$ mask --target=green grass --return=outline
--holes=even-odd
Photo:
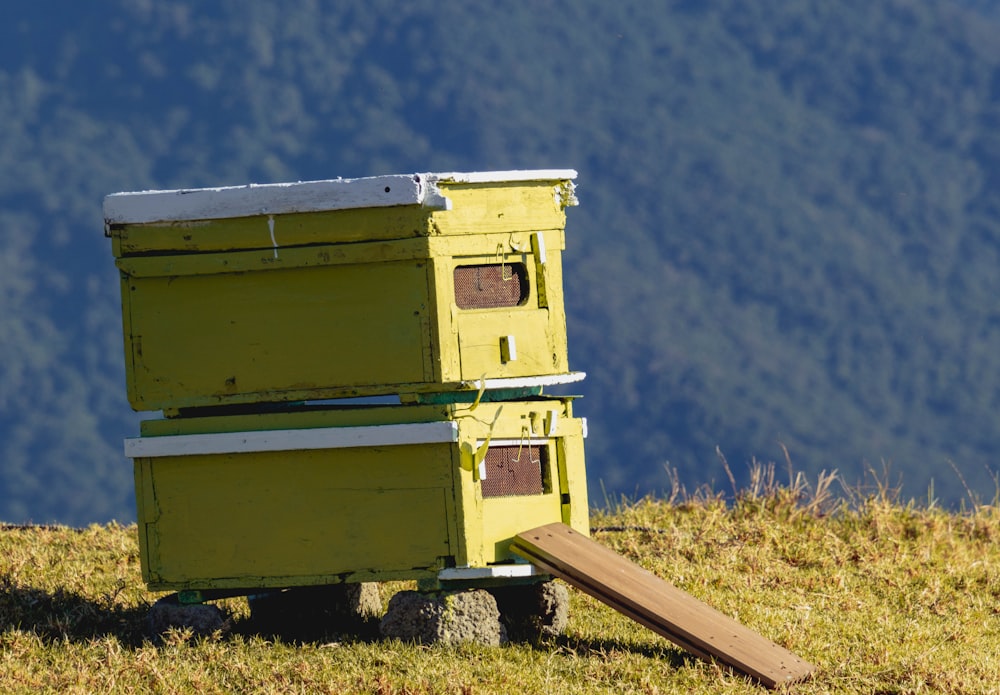
[[[815,678],[794,688],[799,693],[846,693],[997,692],[1000,676],[1000,514],[996,505],[973,504],[957,514],[928,504],[900,504],[883,488],[832,497],[833,477],[810,485],[800,476],[787,486],[775,485],[773,469],[761,469],[753,484],[727,506],[718,495],[703,492],[619,502],[593,515],[594,538],[819,666]],[[177,631],[155,646],[143,637],[143,619],[156,596],[145,591],[140,577],[135,527],[111,525],[78,530],[59,528],[8,528],[0,531],[0,692],[271,693],[574,693],[578,692],[699,693],[761,692],[761,688],[716,665],[693,659],[661,638],[574,589],[570,628],[562,637],[541,645],[430,647],[336,635],[314,642],[294,643],[252,634],[244,600],[223,603],[233,616],[234,632],[201,639]]]

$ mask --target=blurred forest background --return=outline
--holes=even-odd
[[[672,469],[689,490],[704,483],[731,492],[717,447],[742,485],[751,460],[787,462],[811,475],[836,469],[849,484],[889,465],[905,496],[951,505],[996,495],[1000,430],[1000,4],[989,0],[616,0],[540,0],[502,3],[365,0],[219,0],[38,0],[3,3],[0,19],[0,520],[74,523],[134,519],[131,465],[122,453],[121,438],[136,435],[138,419],[125,400],[118,278],[103,230],[101,199],[113,191],[245,184],[412,172],[525,168],[576,168],[580,207],[569,209],[566,262],[571,367],[588,372],[576,411],[589,419],[588,462],[593,503],[602,504],[604,491],[633,495],[665,491]]]

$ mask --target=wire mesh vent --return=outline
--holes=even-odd
[[[548,447],[526,445],[490,446],[485,457],[485,476],[480,484],[483,498],[543,494],[545,490],[546,474],[548,466]]]
[[[529,289],[526,266],[522,263],[500,263],[463,266],[456,267],[454,271],[454,287],[456,302],[460,309],[485,309],[517,306],[527,301]]]

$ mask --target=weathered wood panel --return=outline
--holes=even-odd
[[[564,524],[554,523],[517,534],[511,549],[545,571],[559,577],[701,658],[718,660],[772,688],[805,678],[814,671],[814,666],[787,650]]]

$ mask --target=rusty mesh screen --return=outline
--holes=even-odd
[[[532,446],[526,445],[490,446],[484,459],[486,472],[486,476],[481,482],[482,497],[497,497],[542,494],[545,490],[548,451],[547,447]]]
[[[454,289],[457,306],[462,309],[482,309],[508,307],[520,305],[527,300],[529,288],[526,266],[522,263],[499,263],[455,267],[454,273]]]

